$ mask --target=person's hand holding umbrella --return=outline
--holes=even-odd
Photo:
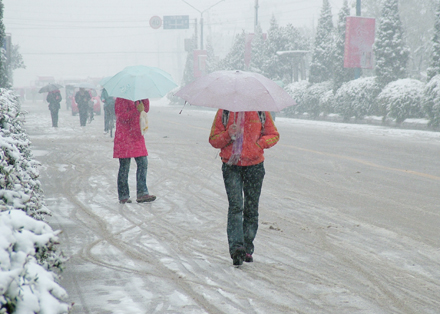
[[[144,111],[145,108],[143,103],[141,99],[136,105],[137,109],[140,113]]]
[[[229,130],[227,130],[232,140],[235,140],[238,133],[239,133],[239,129],[234,121],[234,124],[231,125],[228,129]]]

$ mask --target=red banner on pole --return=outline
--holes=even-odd
[[[351,17],[346,17],[346,24],[345,48],[344,57],[344,68],[360,68],[373,69],[373,47],[375,36],[375,18]]]

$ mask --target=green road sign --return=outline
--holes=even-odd
[[[187,15],[178,15],[174,16],[163,16],[163,29],[189,29],[189,16]]]

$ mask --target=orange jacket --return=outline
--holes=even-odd
[[[237,164],[239,166],[247,166],[259,164],[264,161],[264,153],[263,149],[269,148],[275,145],[279,140],[279,134],[276,128],[269,112],[265,112],[266,118],[263,134],[262,131],[262,125],[257,111],[251,111],[249,112],[245,112],[245,119],[243,143],[243,147],[240,160]],[[212,127],[209,139],[210,144],[215,148],[221,149],[220,156],[223,162],[227,163],[231,156],[233,143],[229,134],[228,129],[234,122],[236,112],[230,112],[228,122],[226,127],[223,125],[222,120],[223,110],[219,109],[216,115]]]

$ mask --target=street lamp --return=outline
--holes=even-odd
[[[201,50],[205,49],[204,48],[203,43],[203,13],[207,11],[213,7],[221,2],[225,1],[226,0],[221,0],[214,4],[208,8],[202,11],[201,11],[192,5],[187,2],[188,1],[182,0],[184,2],[193,8],[197,11],[200,12],[201,16],[200,22],[201,30],[200,42],[201,44]]]

